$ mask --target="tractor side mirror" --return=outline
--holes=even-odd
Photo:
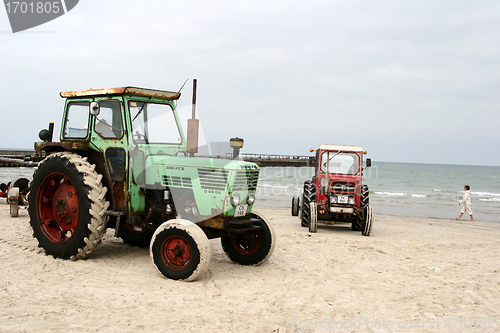
[[[371,167],[371,160],[372,159],[368,158],[366,160],[366,168]]]
[[[98,102],[91,102],[90,107],[90,114],[95,116],[99,115],[100,111],[100,107]]]

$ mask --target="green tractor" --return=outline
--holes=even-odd
[[[41,142],[34,143],[37,155],[46,155],[33,176],[28,197],[30,222],[39,244],[47,254],[64,259],[82,259],[90,255],[99,246],[107,228],[115,228],[115,235],[128,244],[142,247],[149,246],[152,261],[162,275],[170,279],[194,281],[204,274],[211,259],[211,247],[209,239],[220,238],[223,250],[231,261],[244,265],[259,265],[268,259],[273,251],[276,241],[272,226],[264,216],[252,210],[260,170],[257,164],[236,160],[194,157],[198,147],[198,120],[194,119],[196,88],[194,80],[193,105],[193,118],[188,120],[187,135],[183,130],[175,105],[180,93],[130,87],[61,92],[61,97],[66,98],[64,114],[59,142],[52,142],[53,123],[49,123],[49,129],[40,131]],[[234,146],[241,146],[242,140],[237,138]]]

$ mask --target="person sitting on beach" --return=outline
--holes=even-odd
[[[471,208],[471,197],[470,188],[469,184],[464,186],[465,193],[461,202],[459,202],[459,205],[463,205],[460,216],[455,220],[460,220],[463,214],[467,211],[471,218],[471,222],[474,222],[473,215]]]

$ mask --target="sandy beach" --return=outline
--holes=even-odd
[[[414,331],[498,332],[500,301],[500,224],[436,219],[375,215],[374,226],[370,237],[363,237],[345,224],[319,228],[317,234],[310,234],[286,208],[259,208],[270,220],[278,237],[276,248],[268,262],[256,267],[241,266],[233,263],[223,253],[219,239],[211,240],[212,259],[207,273],[197,282],[182,282],[164,279],[151,262],[148,249],[125,245],[109,230],[99,248],[86,260],[75,261],[56,259],[45,255],[33,237],[26,208],[20,210],[18,218],[11,218],[4,198],[0,200],[0,332],[194,332],[198,331],[249,332],[364,331],[389,332]]]

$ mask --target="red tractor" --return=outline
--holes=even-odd
[[[351,223],[352,231],[361,231],[363,236],[369,236],[372,228],[372,209],[369,205],[369,191],[368,186],[362,184],[363,162],[363,154],[367,153],[359,146],[337,145],[322,144],[316,151],[315,173],[312,180],[305,181],[301,206],[299,197],[292,197],[292,216],[298,216],[300,211],[301,226],[306,227],[313,233],[317,231],[318,221],[322,221],[326,224],[333,224],[339,222]],[[371,159],[366,159],[366,168],[371,166]]]

